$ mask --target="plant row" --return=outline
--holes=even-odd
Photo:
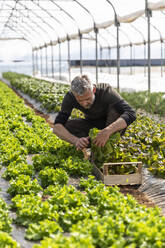
[[[165,171],[164,167],[165,163],[165,154],[164,150],[165,136],[164,125],[158,123],[152,119],[144,116],[139,115],[138,120],[131,125],[124,136],[120,141],[119,139],[118,145],[114,144],[113,154],[112,152],[108,158],[105,151],[101,151],[104,155],[104,159],[106,155],[106,161],[134,161],[139,160],[143,162],[148,166],[150,171],[155,175],[165,177]],[[30,88],[33,87],[32,94],[32,98],[34,95],[38,96],[43,93],[46,93],[48,100],[50,95],[50,100],[49,105],[54,104],[51,98],[51,95],[54,95],[54,98],[58,100],[54,102],[58,104],[59,109],[61,102],[58,95],[64,94],[68,90],[68,86],[60,84],[54,84],[52,89],[52,83],[36,79],[19,74],[10,72],[8,72],[3,75],[9,79],[12,85],[18,89],[23,90],[27,95],[29,90],[31,92]],[[145,92],[139,93],[135,92],[131,98],[131,93],[123,93],[124,97],[129,96],[129,99],[134,99],[138,102],[145,106],[149,106],[142,101],[143,96],[146,100],[148,96]],[[153,105],[154,106],[160,105],[161,97],[155,97],[160,95],[154,92],[152,95]],[[58,87],[64,90],[64,92],[58,91]],[[163,93],[159,93],[162,97],[163,101],[165,100],[163,97]],[[80,114],[77,112],[72,115],[74,116]],[[111,171],[113,173],[117,173],[117,171]],[[120,167],[119,172],[123,170]],[[142,106],[137,105],[138,108]],[[57,91],[53,91],[54,88]],[[143,137],[147,135],[147,137]],[[99,157],[97,153],[97,157]],[[126,169],[126,171],[130,171]]]
[[[26,239],[39,240],[44,239],[40,244],[35,244],[33,248],[60,247],[146,247],[161,247],[165,246],[165,234],[164,236],[165,218],[161,214],[157,208],[151,209],[147,209],[143,206],[139,205],[131,196],[123,196],[117,187],[105,187],[102,183],[95,181],[93,177],[86,179],[81,179],[78,188],[68,185],[68,180],[71,175],[87,176],[91,173],[91,165],[88,160],[83,160],[82,153],[77,151],[71,146],[57,138],[49,127],[41,117],[35,116],[33,111],[25,106],[23,102],[4,84],[0,84],[0,102],[1,106],[0,119],[1,131],[0,138],[1,142],[0,149],[1,164],[7,168],[3,176],[9,180],[10,185],[8,192],[12,198],[12,203],[11,208],[16,212],[15,223],[26,227]],[[121,143],[122,152],[119,156],[124,157],[127,149],[129,150],[127,154],[131,158],[133,154],[141,154],[141,143],[139,140],[139,135],[144,139],[143,146],[146,144],[147,149],[152,150],[154,155],[157,152],[163,154],[160,146],[164,144],[164,126],[156,124],[156,128],[153,132],[153,123],[148,118],[146,121],[149,127],[146,131],[143,117],[139,117],[138,121],[135,126],[132,125],[127,131]],[[26,157],[33,153],[33,163],[29,164]],[[155,140],[151,139],[154,131],[157,134]],[[146,135],[149,130],[153,133]],[[139,129],[142,133],[138,133]],[[128,148],[131,144],[132,148]]]
[[[21,74],[10,72],[5,72],[4,74],[3,72],[3,77],[10,81],[11,85],[16,89],[21,91],[23,93],[28,95],[32,98],[37,100],[37,101],[41,103],[41,107],[49,112],[53,111],[58,112],[64,95],[68,90],[69,86],[58,83],[55,84],[48,81],[33,78],[33,77],[28,76]]]
[[[9,80],[11,84],[14,88],[18,89],[24,93],[37,100],[41,103],[43,108],[47,109],[48,112],[53,111],[57,112],[60,108],[61,103],[64,95],[69,88],[69,86],[58,83],[53,83],[46,81],[33,78],[25,75],[12,72],[3,72],[3,77]],[[132,106],[136,109],[143,109],[151,113],[158,114],[161,116],[165,116],[165,93],[160,92],[158,93],[149,93],[146,91],[139,92],[122,92],[121,94],[125,100],[127,100],[130,104]]]
[[[25,106],[23,100],[19,99],[5,84],[0,83],[0,103],[1,107],[0,112],[0,124],[1,128],[0,139],[0,165],[6,167],[3,177],[9,181],[10,185],[8,191],[11,197],[21,195],[21,198],[26,195],[35,194],[35,196],[40,193],[42,195],[46,187],[50,185],[60,185],[62,186],[67,184],[70,176],[80,176],[84,175],[86,176],[91,173],[92,166],[89,161],[83,159],[83,155],[82,152],[75,151],[73,147],[62,141],[53,134],[51,129],[41,117],[35,115],[31,109]],[[28,164],[27,156],[33,155],[34,164]],[[14,222],[19,218],[19,212]],[[6,241],[8,237],[3,236]],[[35,176],[37,172],[39,176]],[[0,246],[4,248],[8,246]],[[0,220],[3,219],[3,215]],[[13,245],[12,247],[17,247]]]
[[[153,114],[157,114],[160,116],[165,117],[165,92],[156,92],[150,93],[147,91],[139,91],[137,92],[122,92],[121,94],[125,100],[126,99],[129,102],[131,106],[132,106],[136,109],[143,109],[148,112]]]

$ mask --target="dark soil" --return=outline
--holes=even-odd
[[[154,202],[151,200],[149,198],[145,193],[141,192],[138,190],[139,186],[138,185],[136,186],[130,185],[128,186],[120,186],[120,192],[124,194],[125,195],[130,194],[137,200],[139,204],[145,205],[147,207],[154,207],[156,206]]]

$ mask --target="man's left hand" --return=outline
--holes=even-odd
[[[93,141],[93,143],[97,146],[103,147],[105,145],[109,138],[110,134],[109,129],[105,128],[104,129],[100,131],[97,135],[97,136]]]

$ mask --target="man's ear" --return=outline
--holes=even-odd
[[[96,87],[94,85],[93,90],[94,95],[96,91]]]

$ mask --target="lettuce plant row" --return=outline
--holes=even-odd
[[[28,76],[16,73],[10,72],[5,72],[4,74],[3,72],[3,77],[9,80],[11,84],[15,89],[19,90],[25,94],[29,95],[31,98],[35,99],[41,103],[43,108],[48,110],[48,112],[55,111],[55,112],[59,111],[60,107],[60,103],[61,103],[65,92],[69,89],[69,85],[63,85],[59,83],[54,84],[47,81],[43,80],[36,79]]]
[[[9,216],[9,209],[7,205],[3,199],[1,197],[0,200],[0,247],[4,248],[9,247],[16,248],[20,248],[20,245],[14,240],[13,239],[10,234],[12,229],[11,225],[12,221],[12,220]]]
[[[144,116],[139,115],[138,120],[131,125],[124,137],[124,138],[114,150],[114,153],[108,158],[112,163],[112,159],[114,162],[121,161],[135,161],[139,160],[143,162],[148,166],[150,171],[155,175],[161,177],[165,176],[164,164],[165,166],[165,136],[164,125],[158,123],[152,119]],[[54,108],[54,107],[50,110],[56,111],[59,109],[62,99],[58,97],[65,94],[68,89],[68,86],[56,83],[53,87],[51,83],[46,81],[35,79],[31,77],[24,75],[12,72],[8,72],[3,74],[4,77],[8,79],[15,88],[20,90],[26,94],[29,94],[32,98],[46,93],[49,102],[49,106],[54,103],[58,103],[58,107]],[[141,92],[130,93],[122,92],[123,96],[132,104],[134,98],[133,106],[137,108],[141,108],[148,105],[147,110],[152,110],[152,112],[157,113],[163,115],[163,112],[153,110],[154,106],[158,108],[158,106],[163,110],[165,109],[163,106],[165,99],[163,93],[154,93],[149,96],[145,92]],[[29,144],[29,149],[31,153],[35,153],[35,142],[32,138],[31,140],[33,145]],[[116,172],[122,172],[129,173],[129,168],[119,168]],[[18,132],[18,136],[23,136],[27,135],[26,132],[22,133],[20,129]],[[80,113],[73,111],[72,115],[75,116],[80,115]],[[38,142],[36,146],[42,146],[42,144]],[[112,168],[110,173],[116,173]],[[56,100],[55,101],[51,98],[52,94]],[[42,103],[42,99],[36,99]],[[147,134],[147,137],[144,136]],[[135,101],[138,99],[136,103]]]
[[[100,182],[94,180],[94,177],[90,176],[92,167],[89,161],[83,159],[83,155],[81,151],[77,151],[70,145],[56,137],[43,119],[35,115],[33,111],[24,105],[23,101],[18,98],[7,86],[2,83],[0,85],[0,122],[1,128],[0,141],[0,161],[2,166],[7,166],[3,176],[9,181],[10,185],[8,191],[12,199],[11,209],[16,212],[16,216],[13,221],[18,225],[26,228],[26,238],[32,240],[42,240],[40,244],[33,245],[33,248],[59,247],[106,247],[165,247],[165,219],[158,208],[147,208],[138,204],[134,198],[130,196],[125,196],[120,193],[118,187],[106,187]],[[120,143],[120,151],[117,159],[135,159],[143,160],[149,167],[159,171],[164,162],[164,141],[165,135],[164,130],[164,126],[144,117],[139,116],[137,122],[129,128]],[[70,175],[90,177],[81,179],[78,188],[67,184],[68,179]],[[33,154],[33,164],[29,165],[26,159],[28,154]],[[157,163],[157,168],[152,166],[158,161],[156,157],[158,153],[162,164]],[[13,244],[9,247],[20,247]],[[0,243],[2,238],[0,234]],[[87,171],[85,175],[83,171]]]
[[[36,198],[37,194],[42,194],[44,190],[42,186],[46,187],[49,185],[66,184],[68,180],[68,172],[75,176],[77,172],[81,177],[81,170],[83,173],[83,167],[86,168],[86,175],[90,174],[92,167],[89,161],[83,160],[83,154],[74,150],[74,148],[59,139],[52,133],[51,129],[41,117],[35,116],[34,111],[24,105],[24,102],[20,99],[4,84],[0,82],[0,102],[1,106],[0,113],[0,124],[1,128],[0,141],[0,162],[1,166],[6,166],[6,170],[3,174],[4,179],[10,180],[10,184],[8,191],[11,197],[21,195],[21,196],[34,194]],[[58,164],[59,168],[44,166],[40,172],[38,179],[35,174],[37,171],[34,166],[35,165],[28,164],[26,157],[30,154],[39,154],[35,157],[52,157],[57,157],[58,154],[59,161],[66,159],[62,170]],[[7,231],[7,224],[9,230],[11,227],[1,214],[1,219],[4,224],[0,225],[2,231]],[[13,247],[18,247],[14,245],[14,240],[13,243]],[[75,162],[71,162],[73,161],[75,156]],[[80,166],[76,165],[80,162]],[[6,229],[2,226],[6,225]],[[74,155],[70,158],[69,160],[70,155]],[[6,240],[9,238],[6,235]],[[51,177],[53,173],[54,177]],[[0,209],[4,209],[4,205],[3,207]]]
[[[150,113],[165,117],[165,92],[158,92],[148,93],[148,91],[142,91],[138,92],[122,92],[121,94],[134,108],[139,109],[143,109]]]
[[[63,85],[59,83],[53,83],[43,80],[36,79],[29,76],[12,72],[3,72],[3,77],[9,80],[12,86],[16,89],[18,89],[24,93],[35,99],[41,103],[43,108],[47,109],[48,112],[54,111],[57,112],[60,108],[61,103],[65,92],[69,89],[69,85]],[[148,91],[140,91],[138,92],[121,92],[121,94],[134,108],[139,109],[143,109],[150,113],[157,114],[165,117],[165,92],[156,92],[148,94]],[[81,115],[80,111],[75,111],[71,114],[74,116]]]

